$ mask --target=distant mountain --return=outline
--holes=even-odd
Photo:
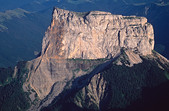
[[[10,0],[0,0],[0,11],[6,11],[6,10],[18,8],[25,4],[27,4],[33,1],[35,0],[28,0],[30,1],[26,0],[14,0],[16,1]]]
[[[21,9],[17,9],[15,10],[10,10],[4,13],[0,13],[0,19],[1,23],[0,28],[0,62],[0,66],[13,66],[17,63],[16,62],[24,60],[29,60],[35,58],[37,53],[39,53],[41,48],[40,49],[41,40],[47,27],[49,24],[50,19],[49,18],[45,16],[45,13],[49,14],[50,11],[49,10],[43,11],[45,12],[31,13]]]

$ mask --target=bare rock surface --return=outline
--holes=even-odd
[[[106,58],[110,53],[114,57],[119,53],[121,48],[124,47],[133,50],[131,51],[136,51],[141,54],[144,55],[150,54],[154,47],[154,33],[152,25],[148,23],[146,18],[142,17],[131,16],[113,15],[108,12],[94,11],[86,13],[74,12],[69,11],[56,8],[53,13],[53,19],[51,25],[48,29],[43,40],[42,49],[42,56],[49,57],[75,58],[90,59]]]
[[[75,98],[74,101],[76,105],[80,107],[84,107],[85,109],[85,106],[83,106],[85,103],[85,101],[88,101],[89,97],[91,102],[91,103],[89,103],[88,104],[89,107],[91,104],[92,103],[92,104],[96,104],[96,105],[99,110],[100,102],[103,99],[106,87],[106,81],[104,81],[104,80],[100,73],[95,75],[91,78],[91,79],[90,83],[80,90],[82,91],[78,93],[81,93],[82,96],[81,97],[83,101],[79,100],[79,98]]]
[[[78,12],[73,12],[66,10],[55,8],[53,12],[53,18],[51,24],[47,30],[43,39],[42,47],[41,56],[33,60],[28,62],[29,66],[29,72],[27,80],[23,86],[23,89],[26,91],[31,88],[35,91],[38,97],[42,101],[35,105],[30,108],[30,110],[38,110],[42,107],[46,106],[51,103],[53,99],[57,97],[63,90],[71,87],[73,81],[80,76],[85,75],[89,73],[98,65],[106,61],[97,60],[95,59],[108,58],[115,59],[121,52],[121,48],[130,49],[125,52],[129,59],[131,64],[129,65],[130,67],[134,64],[137,64],[142,62],[140,55],[147,55],[151,54],[154,47],[154,35],[153,28],[151,24],[147,23],[147,19],[143,17],[130,16],[114,15],[108,12],[94,11],[82,13]],[[89,88],[97,86],[98,88],[103,87],[99,92],[94,98],[98,100],[103,96],[104,87],[106,83],[103,82],[103,79],[99,79],[96,83],[87,85]],[[37,97],[31,96],[32,101]],[[99,75],[93,77],[98,79]],[[94,94],[98,92],[92,90]]]

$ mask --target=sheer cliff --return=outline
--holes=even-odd
[[[27,99],[26,105],[18,104],[13,109],[19,110],[40,111],[38,110],[49,111],[62,111],[69,110],[73,111],[102,110],[123,110],[126,108],[131,111],[130,107],[135,103],[137,107],[134,107],[133,111],[144,105],[145,96],[150,96],[152,92],[151,88],[155,88],[154,91],[159,91],[158,87],[162,84],[167,83],[168,86],[169,74],[169,61],[161,55],[154,51],[154,35],[153,26],[147,22],[147,19],[143,17],[130,16],[114,15],[108,12],[95,11],[87,12],[73,12],[66,10],[54,8],[51,24],[48,28],[43,39],[41,55],[33,60],[23,63],[24,65],[18,65],[13,72],[11,71],[14,80],[18,80],[18,88],[26,95],[20,95]],[[7,104],[0,103],[2,110],[10,103],[7,99]],[[149,93],[144,94],[145,92],[145,88],[147,88]],[[2,86],[1,90],[9,89]],[[160,92],[158,96],[160,98],[163,92]],[[0,100],[4,98],[7,95],[0,97]],[[168,102],[169,95],[167,95],[166,97]],[[155,101],[164,101],[158,99]],[[167,88],[165,92],[169,92]],[[13,89],[14,93],[17,90]],[[13,83],[9,82],[8,85]]]
[[[29,70],[28,78],[23,87],[26,92],[31,87],[35,92],[30,95],[33,102],[35,99],[35,93],[38,97],[42,101],[35,105],[30,108],[30,110],[39,110],[44,108],[42,107],[46,107],[54,101],[60,101],[60,97],[71,94],[75,91],[79,90],[84,96],[77,100],[77,95],[73,102],[79,107],[89,109],[90,105],[94,105],[97,111],[98,109],[99,111],[101,102],[103,100],[110,80],[106,80],[102,77],[105,70],[112,69],[110,68],[115,66],[112,63],[118,66],[133,67],[137,64],[145,64],[145,61],[150,59],[143,60],[144,56],[152,55],[152,58],[156,55],[152,53],[154,46],[154,34],[152,25],[148,23],[146,18],[142,17],[131,16],[113,15],[108,12],[95,11],[80,13],[82,12],[73,12],[66,10],[55,8],[53,12],[53,16],[51,24],[47,30],[43,39],[41,56],[29,62]],[[160,67],[161,69],[168,70],[168,59],[164,59],[165,62],[161,64],[167,64]],[[146,77],[141,80],[140,79],[138,87],[143,87],[147,85],[141,83],[146,81]],[[143,74],[145,76],[151,68],[146,70]],[[120,72],[126,72],[125,67],[122,71],[118,70]],[[129,72],[134,69],[129,68]],[[125,106],[128,102],[122,104]],[[112,75],[113,72],[110,71]],[[159,73],[164,73],[163,71]],[[123,83],[124,87],[129,87],[125,86]],[[109,91],[108,95],[111,93]],[[160,58],[156,58],[157,60]]]
[[[51,57],[56,57],[56,56],[64,58],[72,58],[93,59],[104,58],[108,56],[108,55],[114,57],[120,53],[120,49],[123,47],[130,49],[132,49],[132,51],[136,51],[144,55],[150,54],[154,47],[154,34],[152,25],[148,23],[146,18],[142,17],[131,16],[113,15],[111,13],[107,12],[94,11],[86,13],[78,13],[60,9],[56,8],[53,13],[53,19],[51,25],[48,29],[43,40],[42,49],[42,56]]]
[[[53,12],[53,17],[51,25],[48,29],[43,40],[41,56],[38,58],[32,61],[33,69],[31,70],[30,75],[29,82],[31,87],[37,92],[38,96],[42,99],[49,94],[53,85],[57,82],[63,82],[64,80],[69,81],[73,76],[73,74],[69,74],[71,70],[66,70],[66,68],[68,63],[63,60],[68,59],[78,59],[76,58],[85,59],[91,59],[110,58],[114,58],[120,54],[121,48],[126,48],[137,53],[137,54],[144,55],[151,54],[154,46],[153,28],[151,24],[147,23],[147,18],[142,17],[115,15],[110,14],[112,13],[95,11],[86,13],[78,13],[56,8],[55,8]],[[64,82],[62,88],[64,87],[66,82]]]

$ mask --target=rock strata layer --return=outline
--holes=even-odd
[[[117,15],[113,15],[109,12],[93,11],[87,13],[73,12],[61,9],[55,8],[53,13],[53,17],[51,25],[48,29],[43,40],[42,49],[42,56],[48,57],[59,58],[74,58],[91,59],[95,59],[108,57],[115,57],[120,51],[122,47],[130,49],[143,55],[151,54],[154,47],[154,33],[152,25],[148,23],[146,17],[127,16]]]

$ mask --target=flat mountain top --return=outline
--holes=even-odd
[[[151,54],[154,47],[154,33],[152,25],[148,23],[146,17],[127,16],[117,15],[113,15],[108,12],[97,11],[93,11],[86,13],[77,13],[57,8],[55,8],[53,12],[53,17],[51,25],[48,29],[43,39],[42,48],[42,56],[45,57],[71,58],[94,59],[110,57],[115,57],[120,53],[120,49],[123,47],[130,49],[143,55]]]

